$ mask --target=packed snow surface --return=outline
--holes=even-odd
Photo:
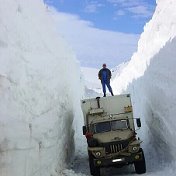
[[[99,79],[98,80],[98,75],[99,69],[86,67],[81,67],[81,70],[83,75],[83,79],[85,80],[84,82],[86,87],[93,90],[97,90],[101,89],[101,83]]]
[[[98,97],[96,96],[101,96],[101,91],[102,93],[101,86],[102,88],[101,83],[101,82],[98,78],[98,74],[99,70],[94,68],[85,67],[81,67],[82,80],[84,89],[84,97],[89,98]]]
[[[54,23],[48,13],[46,8],[41,0],[0,0],[0,176],[55,176],[60,174],[61,169],[65,166],[65,162],[69,161],[72,155],[74,148],[74,140],[73,120],[74,116],[80,118],[79,91],[80,72],[74,55],[62,38],[58,34]]]

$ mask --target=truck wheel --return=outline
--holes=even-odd
[[[142,152],[142,160],[134,162],[135,170],[137,174],[141,174],[146,173],[146,166],[144,154],[142,149],[139,150]]]
[[[90,171],[91,175],[96,176],[100,176],[100,168],[99,167],[95,167],[94,164],[94,160],[93,162],[94,156],[89,152],[88,151],[89,159],[89,163]]]

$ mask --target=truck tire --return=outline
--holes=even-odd
[[[135,170],[137,174],[142,174],[146,173],[146,168],[145,157],[142,149],[140,149],[140,152],[142,152],[142,160],[134,162]]]
[[[89,159],[89,163],[90,171],[91,175],[96,176],[100,176],[100,168],[95,166],[94,165],[94,160],[93,162],[94,156],[89,152],[88,151]]]

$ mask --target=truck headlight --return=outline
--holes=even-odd
[[[101,155],[101,151],[100,153],[99,151],[94,154],[98,157],[102,156]]]
[[[133,146],[132,149],[134,152],[138,150],[138,147],[137,146]]]
[[[129,152],[134,153],[138,152],[139,150],[139,146],[135,146],[137,145],[133,146],[130,146],[129,148]]]
[[[95,158],[100,158],[105,156],[106,154],[105,153],[105,149],[101,147],[96,147],[94,148],[88,148],[89,151],[93,154]]]

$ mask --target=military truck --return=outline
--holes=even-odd
[[[89,99],[82,100],[81,104],[84,117],[83,135],[85,135],[87,139],[90,171],[91,175],[96,176],[100,176],[100,169],[103,167],[108,167],[112,166],[117,167],[121,167],[125,165],[134,164],[134,167],[137,174],[142,174],[146,172],[146,167],[144,153],[141,147],[142,142],[138,137],[135,129],[134,120],[136,120],[136,127],[138,130],[141,126],[140,118],[133,118],[133,111],[130,94],[126,94],[122,95],[112,96],[106,97],[100,97]]]

